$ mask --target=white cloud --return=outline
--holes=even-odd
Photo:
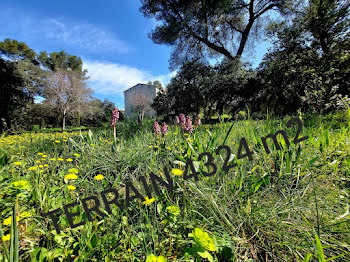
[[[0,29],[1,27],[0,37],[9,37],[15,34],[16,38],[31,39],[42,41],[54,41],[59,44],[95,53],[103,53],[107,52],[126,53],[130,51],[131,47],[119,39],[110,32],[98,26],[82,21],[74,21],[63,18],[39,18],[23,13],[19,13],[19,10],[4,9],[0,11]]]
[[[89,82],[90,87],[97,93],[105,95],[116,95],[122,95],[125,90],[139,83],[147,83],[148,81],[152,81],[159,80],[162,84],[164,88],[166,85],[175,74],[174,72],[164,75],[153,75],[149,72],[125,65],[118,64],[109,62],[91,61],[88,60],[83,63],[83,68],[88,70]]]

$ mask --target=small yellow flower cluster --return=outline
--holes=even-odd
[[[76,168],[71,168],[68,170],[69,174],[65,175],[64,179],[69,180],[76,180],[78,178],[77,173],[80,171]],[[68,190],[74,190],[77,188],[73,185],[67,185]]]
[[[30,187],[30,185],[29,181],[23,180],[19,180],[21,181],[16,181],[11,183],[11,187],[15,188],[16,189],[26,189]]]
[[[78,176],[76,174],[72,173],[65,175],[64,179],[69,180],[74,180],[78,178]]]
[[[11,234],[6,234],[8,235],[3,235],[2,237],[2,241],[9,241],[11,236],[9,235]]]
[[[145,197],[145,202],[144,200],[143,204],[148,206],[149,205],[155,201],[155,199],[153,196],[150,200],[148,197]]]
[[[95,176],[94,179],[98,181],[99,180],[101,180],[105,177],[101,174],[99,174]]]
[[[73,185],[69,185],[66,187],[70,190],[74,190],[77,188]]]
[[[183,175],[183,171],[180,169],[172,169],[172,171],[171,171],[174,175],[178,176],[182,176]]]
[[[31,213],[27,211],[22,212],[19,216],[16,217],[17,222],[21,219],[26,218],[31,216]],[[11,216],[7,218],[3,221],[3,223],[2,224],[6,226],[9,225],[11,225],[12,221],[12,216]]]

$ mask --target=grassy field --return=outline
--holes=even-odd
[[[156,138],[150,120],[146,120],[141,127],[130,121],[117,124],[117,142],[113,141],[112,130],[103,130],[63,133],[37,133],[14,136],[4,136],[0,138],[0,234],[2,238],[0,260],[15,259],[18,250],[20,261],[147,261],[235,261],[350,261],[349,195],[350,191],[350,113],[324,116],[300,115],[303,125],[299,138],[309,136],[305,141],[293,143],[297,128],[296,123],[287,128],[287,122],[292,118],[255,120],[247,119],[234,122],[199,126],[191,135],[184,134],[179,126],[171,126],[165,136]],[[148,196],[139,177],[144,176],[148,185],[151,172],[165,180],[165,166],[174,182],[174,190],[169,190],[160,183],[160,195],[151,187],[152,197],[142,201],[135,197],[126,208],[126,181],[130,181],[143,197]],[[112,188],[118,190],[121,209],[113,205],[112,214],[108,213],[101,198],[101,192]],[[101,204],[99,209],[103,217],[94,212],[90,222],[80,203],[84,198],[97,196]],[[267,139],[268,155],[261,138],[282,129],[288,134],[290,146],[279,136],[280,145],[276,147],[271,139]],[[77,212],[73,223],[86,223],[72,230],[62,207],[77,201],[78,205],[70,209],[72,213]],[[42,215],[57,208],[61,210],[57,215],[60,233],[56,232],[51,218]],[[222,144],[229,145],[232,154],[226,165],[236,165],[225,171],[223,167],[227,155],[225,149],[216,150]],[[194,170],[187,172],[188,179],[184,179],[185,162],[192,158]],[[245,147],[240,146],[243,136],[252,154],[250,160]],[[210,152],[214,160],[204,157],[198,162],[198,156],[204,152]],[[207,161],[216,165],[217,171],[211,176],[202,175],[214,170]],[[89,209],[94,207],[93,201],[88,203]],[[195,171],[200,171],[197,182]],[[129,192],[132,199],[134,194]]]

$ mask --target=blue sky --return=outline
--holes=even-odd
[[[12,0],[0,2],[0,41],[9,38],[24,42],[37,52],[45,50],[49,52],[63,50],[70,54],[79,56],[83,59],[84,67],[88,70],[89,80],[89,85],[94,91],[94,96],[101,99],[107,98],[115,103],[119,108],[124,109],[123,91],[138,83],[145,83],[149,81],[160,80],[165,86],[176,72],[169,72],[168,65],[171,48],[163,45],[156,45],[148,38],[148,34],[156,24],[155,20],[145,18],[138,10],[142,3],[138,0],[131,0],[123,1],[119,0],[81,1],[64,0],[56,1],[34,1]],[[265,40],[256,44],[255,53],[251,52],[246,55],[254,65],[258,64],[270,45]]]

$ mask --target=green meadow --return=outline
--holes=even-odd
[[[190,134],[186,134],[176,125],[170,126],[167,135],[155,136],[152,126],[153,122],[147,119],[139,127],[134,120],[117,123],[117,141],[113,142],[113,131],[109,129],[64,133],[29,133],[1,137],[1,175],[0,210],[2,243],[0,261],[10,259],[24,261],[146,261],[286,261],[350,261],[349,204],[350,144],[349,117],[347,113],[323,116],[305,115],[293,116],[300,118],[304,124],[298,138],[309,136],[305,141],[293,143],[298,125],[286,126],[291,116],[282,119],[270,118],[259,120],[247,118],[238,121],[199,126]],[[140,180],[141,176],[145,177],[151,189],[152,197],[141,200],[135,196],[135,192],[129,192],[130,205],[126,208],[125,201],[126,195],[125,184],[128,179],[143,197],[148,196]],[[160,193],[156,193],[149,180],[150,172],[165,180],[164,167],[168,170],[174,184],[173,191],[159,183]],[[92,222],[88,218],[81,204],[82,199],[96,195],[100,201],[99,209],[103,216],[91,211]],[[118,191],[120,207],[111,204],[111,213],[107,212],[101,197],[101,192],[112,188]],[[290,145],[279,135],[277,148],[271,139],[266,139],[270,154],[266,153],[261,138],[282,129],[287,134]],[[76,214],[73,223],[83,225],[71,228],[62,206],[77,202],[69,211]],[[213,176],[204,176],[214,169],[208,165],[208,158],[204,157],[198,162],[198,156],[205,151],[211,153],[217,169]],[[56,209],[60,209],[56,216],[61,233],[56,232],[51,218],[42,215]],[[244,136],[253,160],[249,160],[245,146],[238,152],[240,141]],[[231,156],[224,150],[216,151],[220,145],[228,145],[231,151]],[[194,170],[189,167],[188,172],[184,174],[186,162],[192,159]],[[222,167],[227,157],[228,170]],[[95,203],[87,202],[90,207]]]

